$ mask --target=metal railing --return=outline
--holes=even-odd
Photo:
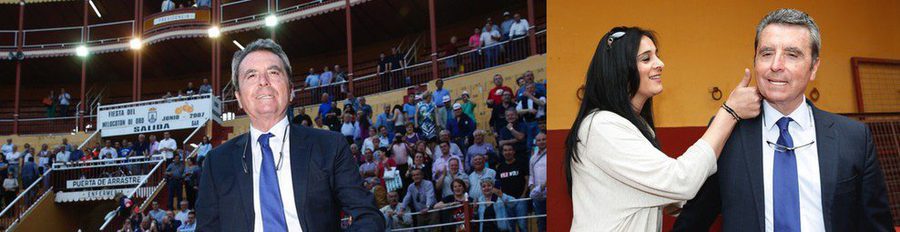
[[[166,182],[164,177],[165,171],[165,159],[157,161],[156,165],[144,176],[139,184],[125,194],[126,197],[132,200],[134,207],[141,207],[145,205],[145,202],[164,187]],[[115,219],[127,219],[114,216],[112,217],[107,217],[106,219],[99,229],[99,230],[104,231],[111,222]]]
[[[894,224],[900,225],[900,112],[890,112],[886,113],[865,113],[843,114],[846,116],[865,123],[870,131],[882,172],[884,176],[889,200],[890,208],[893,214]]]
[[[18,31],[14,30],[0,30],[0,35],[7,34],[12,34],[13,39],[11,44],[0,43],[0,48],[15,48],[17,47],[16,42],[18,39],[19,34]]]
[[[10,228],[29,212],[30,212],[36,203],[43,199],[47,192],[51,191],[53,188],[50,184],[48,175],[54,170],[49,169],[31,183],[23,183],[29,186],[23,191],[16,191],[19,193],[17,197],[5,206],[2,212],[0,212],[0,228],[6,229]]]
[[[449,218],[441,218],[440,222],[429,224],[413,223],[411,227],[394,228],[390,228],[390,231],[404,231],[433,230],[443,228],[446,230],[452,228],[452,231],[478,231],[473,228],[479,228],[480,224],[483,223],[503,221],[537,219],[546,218],[546,213],[542,214],[537,214],[533,212],[529,215],[518,215],[514,212],[508,212],[508,215],[517,215],[500,218],[484,219],[477,219],[477,207],[482,207],[489,204],[500,203],[505,204],[506,211],[510,211],[517,204],[525,204],[533,202],[531,197],[506,201],[492,202],[488,201],[480,202],[465,202],[458,204],[437,209],[433,208],[425,211],[427,215],[438,214],[443,214],[450,210],[456,210],[463,207],[464,219],[460,221],[455,221]],[[422,215],[422,212],[408,212],[399,217],[411,216]],[[344,226],[349,226],[352,222],[349,217],[342,220]],[[527,226],[522,229],[528,231],[538,231],[538,228]],[[510,227],[516,227],[515,222],[508,222]],[[390,222],[388,227],[393,227]],[[391,217],[390,221],[394,220]]]

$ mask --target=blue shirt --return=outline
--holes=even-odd
[[[389,132],[392,126],[394,125],[387,120],[391,117],[386,113],[381,113],[383,114],[379,114],[376,120],[375,127],[377,128],[381,126],[384,126],[388,128],[389,130]]]
[[[433,94],[433,98],[432,100],[435,105],[439,107],[443,107],[444,105],[443,101],[443,96],[450,96],[450,92],[446,89],[442,89],[444,88],[436,90],[435,90]]]
[[[319,107],[318,112],[320,118],[324,119],[326,114],[331,111],[331,103],[330,101],[326,101],[328,102],[321,103]]]
[[[410,118],[414,118],[416,111],[416,107],[414,104],[406,103],[403,105],[403,109],[406,114],[407,117]]]
[[[323,85],[327,85],[332,83],[333,81],[333,73],[330,71],[326,71],[321,74],[319,78],[321,80],[321,84]]]
[[[546,84],[544,83],[539,82],[535,82],[535,96],[538,97],[542,96],[546,96],[547,91],[546,90]],[[516,97],[520,97],[523,95],[525,88],[519,88],[517,92],[517,93]]]
[[[211,149],[211,144],[207,143],[205,144],[203,144],[198,147],[198,157],[205,157],[205,156]]]
[[[318,75],[314,74],[309,74],[311,75],[308,75],[305,81],[308,87],[315,87],[319,85],[320,84],[320,80]]]
[[[452,116],[447,119],[446,125],[451,134],[451,137],[454,138],[466,137],[473,134],[476,124],[467,114],[463,114],[459,117]]]

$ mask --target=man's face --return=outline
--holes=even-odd
[[[289,101],[290,84],[281,60],[278,56],[271,52],[265,51],[254,51],[247,55],[239,65],[239,80],[240,86],[239,90],[236,94],[239,104],[251,118],[270,118],[275,119],[284,115]]]
[[[153,202],[152,205],[152,209],[154,210],[158,209],[158,205],[159,206],[157,202]]]
[[[453,112],[456,117],[460,117],[462,114],[462,110],[460,109],[454,109]]]
[[[538,148],[542,150],[546,149],[546,134],[540,133],[542,134],[538,134],[535,138],[535,143]]]
[[[503,155],[506,160],[511,160],[515,158],[515,151],[513,147],[507,145],[503,147]]]
[[[423,175],[421,170],[420,170],[413,171],[412,176],[412,177],[415,183],[420,183],[423,178]]]
[[[438,82],[437,80],[435,84],[437,88],[438,89],[442,89],[443,87],[443,82],[442,80],[438,80]]]
[[[188,202],[181,202],[180,205],[181,209],[184,210],[188,209]]]
[[[442,143],[440,144],[440,148],[441,150],[443,155],[447,155],[448,156],[450,155],[449,150],[450,147],[448,143]]]
[[[479,170],[483,169],[484,165],[484,157],[480,155],[479,155],[472,157],[472,165],[475,170]]]
[[[439,135],[439,139],[444,142],[446,142],[450,141],[450,133],[446,131],[441,131]]]
[[[497,76],[494,77],[493,82],[495,85],[496,86],[502,86],[503,81],[502,76],[497,75]]]
[[[379,130],[379,132],[382,136],[387,137],[388,135],[387,129],[385,127],[381,127]]]
[[[164,134],[164,138],[167,139],[171,138],[170,137],[170,133],[169,132],[165,132]]]
[[[765,27],[760,33],[754,61],[754,67],[759,91],[764,98],[771,103],[778,104],[798,104],[803,98],[803,94],[809,82],[815,80],[819,60],[812,60],[812,51],[809,31],[806,27],[794,25],[772,24]]]
[[[484,134],[480,133],[476,133],[478,134],[474,134],[474,143],[479,144],[483,143],[484,141]]]
[[[504,92],[502,96],[502,100],[505,102],[508,102],[512,100],[512,94],[508,92]]]
[[[513,123],[514,122],[518,119],[517,117],[517,113],[514,111],[506,111],[505,115],[506,117],[507,122]]]
[[[188,217],[188,222],[191,223],[195,222],[195,215],[193,214],[189,214]]]
[[[365,160],[368,162],[370,162],[374,160],[374,158],[373,151],[370,149],[366,149],[365,154]]]
[[[391,206],[396,206],[398,203],[398,194],[395,192],[389,192],[387,195],[388,201]]]

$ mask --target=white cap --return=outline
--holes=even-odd
[[[454,110],[461,109],[461,104],[459,103],[454,103],[452,107],[453,109]]]
[[[508,16],[511,14],[507,11],[503,13],[503,16]]]
[[[451,99],[450,98],[448,95],[444,95],[446,96],[443,96],[442,101],[445,102],[450,102]]]
[[[417,94],[416,96],[415,94],[415,100],[422,100],[422,98],[423,98],[421,94]]]
[[[468,91],[464,91],[463,90],[462,95],[469,95],[469,92]]]

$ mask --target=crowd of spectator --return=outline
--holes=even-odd
[[[193,231],[196,225],[194,211],[194,207],[196,203],[202,164],[208,152],[212,150],[212,146],[208,137],[203,137],[201,142],[195,146],[193,151],[188,151],[177,146],[177,142],[171,138],[170,132],[163,132],[163,140],[157,141],[155,135],[150,135],[150,141],[145,143],[139,142],[142,146],[134,145],[132,149],[126,149],[124,154],[139,155],[134,151],[142,151],[149,155],[162,155],[166,162],[164,174],[167,191],[158,195],[165,198],[169,205],[161,206],[158,201],[153,201],[150,209],[138,213],[132,212],[119,231]],[[110,141],[106,141],[106,145],[101,150],[99,154],[102,158],[106,154],[121,157],[123,153],[114,146],[110,146]],[[142,142],[143,135],[139,135],[138,139]]]
[[[172,91],[168,91],[162,98],[169,98],[178,97],[191,96],[201,94],[207,94],[212,93],[212,86],[209,82],[208,78],[203,78],[201,84],[198,88],[194,86],[193,82],[188,82],[186,88],[178,90],[174,95]]]
[[[494,78],[494,86],[483,101],[474,99],[465,91],[456,96],[443,86],[443,80],[435,80],[436,89],[429,92],[416,92],[404,97],[403,105],[382,105],[379,110],[366,103],[366,98],[349,96],[340,103],[327,93],[322,93],[317,115],[308,115],[302,107],[292,119],[292,123],[338,132],[345,136],[350,146],[349,150],[359,165],[359,174],[365,179],[365,187],[374,193],[376,202],[386,216],[390,229],[461,221],[465,212],[458,206],[464,202],[478,203],[471,213],[478,219],[503,218],[545,214],[546,152],[546,84],[535,82],[533,72],[527,71],[517,78],[518,90],[504,85],[502,76],[498,73]],[[488,222],[468,225],[488,231],[504,231],[516,228],[525,230],[526,220]],[[486,130],[478,129],[475,116],[476,102],[485,102],[492,113]],[[428,210],[452,207],[448,210],[432,213]],[[545,228],[544,219],[539,218],[539,228]],[[522,201],[511,200],[530,198]]]
[[[211,0],[163,0],[161,6],[161,12],[170,11],[170,10],[186,8],[191,7],[195,8],[200,7],[207,7],[207,8],[211,6]]]

